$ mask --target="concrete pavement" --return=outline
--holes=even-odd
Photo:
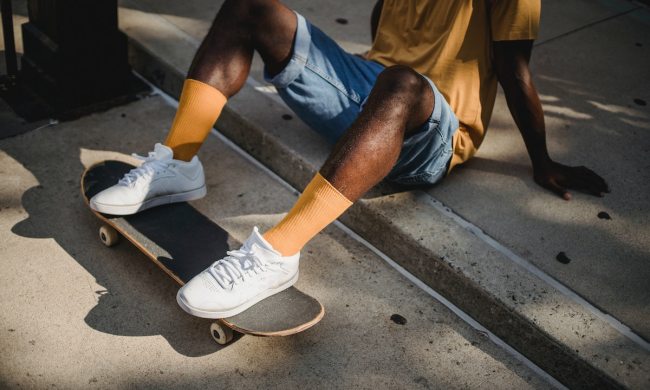
[[[80,195],[78,179],[84,168],[105,158],[128,159],[128,152],[142,152],[165,134],[175,110],[159,97],[152,97],[122,107],[0,141],[0,221],[0,257],[2,261],[0,315],[0,387],[5,388],[357,388],[551,388],[549,384],[391,268],[385,262],[337,228],[331,227],[304,248],[298,287],[319,298],[326,308],[325,318],[311,330],[289,338],[242,337],[226,347],[219,347],[208,334],[209,321],[188,316],[175,303],[176,284],[127,241],[111,249],[103,246],[96,235],[100,222],[89,212]],[[255,224],[267,229],[295,202],[297,196],[211,135],[201,152],[209,188],[208,196],[193,205],[243,241]],[[407,319],[402,326],[390,319],[396,313]]]
[[[646,338],[648,279],[647,213],[631,211],[647,208],[646,182],[635,180],[634,172],[642,175],[647,138],[636,139],[649,115],[643,106],[647,74],[647,10],[629,1],[575,1],[565,2],[544,1],[541,34],[532,62],[546,112],[550,151],[561,162],[590,166],[609,180],[615,192],[602,199],[576,194],[572,202],[563,203],[532,183],[524,148],[500,95],[487,141],[475,161],[456,171],[443,184],[425,192],[379,186],[348,212],[343,221],[386,253],[567,384],[575,385],[575,370],[603,385],[611,380],[632,387],[648,386],[649,345]],[[328,146],[299,121],[280,119],[290,112],[261,80],[261,64],[257,60],[248,84],[217,123],[221,131],[299,189],[305,185],[328,154]],[[196,0],[191,7],[180,7],[174,3],[122,0],[121,27],[132,39],[132,59],[139,72],[176,97],[194,52],[219,7],[219,3]],[[373,2],[339,2],[325,10],[308,2],[287,1],[349,50],[357,53],[369,48],[368,17]],[[616,186],[624,177],[633,187],[618,193]],[[555,260],[559,252],[565,252],[572,262],[566,265]],[[600,212],[607,212],[611,220],[597,219]],[[615,76],[625,68],[625,79]],[[606,155],[631,157],[607,159]]]
[[[520,137],[501,94],[494,114],[490,133],[475,159],[428,193],[483,229],[488,234],[630,327],[646,340],[650,340],[650,268],[647,263],[650,258],[650,211],[650,165],[647,158],[650,147],[650,109],[634,101],[650,101],[650,50],[636,43],[646,42],[650,32],[650,10],[639,9],[580,30],[561,38],[543,40],[535,47],[533,69],[544,106],[550,154],[559,161],[571,165],[585,165],[603,176],[613,191],[602,199],[574,192],[573,202],[559,202],[553,194],[539,190],[532,181],[529,160]],[[555,259],[558,252],[565,252],[572,262],[564,264]]]
[[[577,194],[572,202],[563,203],[532,183],[524,148],[500,95],[489,133],[476,159],[456,171],[439,186],[426,191],[405,191],[381,184],[344,216],[344,222],[563,382],[573,387],[615,385],[642,388],[650,385],[647,325],[649,318],[647,303],[649,266],[648,226],[647,149],[648,98],[648,11],[633,2],[620,0],[543,1],[542,29],[533,57],[533,68],[544,105],[551,153],[562,162],[590,166],[610,182],[614,192],[602,199]],[[297,188],[302,188],[327,156],[328,146],[296,119],[281,119],[289,111],[261,81],[261,64],[256,60],[251,80],[238,97],[232,100],[218,124],[220,130]],[[121,0],[120,26],[131,38],[132,63],[146,77],[176,97],[192,57],[221,2],[198,0],[182,3],[138,0]],[[369,44],[368,17],[373,1],[351,2],[337,1],[324,8],[310,1],[287,1],[289,5],[298,10],[351,51],[362,52]],[[569,256],[571,263],[563,265],[554,259],[560,250]],[[597,217],[605,211],[611,220]]]

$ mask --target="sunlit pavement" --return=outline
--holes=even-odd
[[[564,163],[588,166],[605,177],[613,191],[602,199],[575,193],[572,202],[564,202],[534,185],[525,151],[501,95],[497,103],[489,134],[477,157],[432,190],[404,192],[382,187],[371,194],[344,218],[344,222],[496,333],[544,367],[553,366],[556,359],[585,365],[627,386],[641,388],[649,385],[647,342],[637,337],[650,337],[647,281],[650,277],[648,210],[648,111],[648,60],[649,10],[629,1],[573,1],[557,3],[544,0],[542,29],[533,57],[533,69],[544,106],[551,155]],[[220,129],[297,188],[301,188],[327,155],[327,146],[296,120],[281,119],[288,111],[261,82],[261,65],[256,61],[250,84],[230,104],[231,110],[220,122]],[[120,26],[132,39],[136,69],[173,95],[178,93],[183,74],[221,1],[155,2],[131,0],[121,1]],[[373,1],[346,2],[322,8],[309,1],[289,1],[291,5],[352,51],[363,52],[369,45],[368,17]],[[564,381],[576,371],[576,366],[555,364],[555,375]],[[123,152],[141,151],[143,142],[130,139]],[[629,325],[637,336],[626,337],[619,330]],[[555,259],[561,251],[571,260],[567,265]],[[572,291],[592,304],[591,308],[570,295]],[[603,316],[596,307],[614,316],[614,321]],[[100,144],[102,150],[121,150]],[[255,217],[241,231],[242,238]],[[558,358],[557,351],[564,353],[564,360]],[[264,202],[276,202],[275,195]]]
[[[1,387],[116,388],[132,387],[163,388],[234,388],[305,387],[350,388],[421,387],[546,388],[550,385],[450,312],[375,255],[335,227],[318,236],[303,252],[298,287],[318,298],[326,308],[325,318],[315,327],[299,335],[283,338],[258,338],[247,335],[222,348],[209,335],[209,321],[193,318],[178,308],[175,300],[176,284],[127,241],[108,249],[98,239],[99,222],[86,207],[80,194],[78,180],[85,167],[107,158],[125,159],[132,150],[143,153],[164,134],[175,110],[159,97],[151,97],[123,107],[0,141],[0,179],[4,184],[0,190],[0,256],[2,260],[0,318]],[[295,201],[297,196],[211,135],[201,153],[206,170],[209,194],[193,205],[243,241],[255,224],[268,229]],[[396,314],[406,319],[405,325],[391,319]]]

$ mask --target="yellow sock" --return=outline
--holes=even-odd
[[[220,91],[209,85],[193,79],[186,79],[183,86],[178,109],[170,130],[164,144],[174,150],[174,158],[186,161],[190,161],[196,154],[212,128],[226,103],[227,99]]]
[[[293,207],[280,223],[264,234],[264,238],[279,252],[284,256],[290,256],[299,252],[307,242],[342,214],[352,203],[318,173],[317,173]]]

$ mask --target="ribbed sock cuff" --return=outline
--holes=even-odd
[[[344,196],[323,177],[318,172],[293,207],[280,223],[264,234],[264,238],[278,251],[284,256],[289,256],[299,252],[306,243],[349,208],[353,203]]]
[[[178,109],[167,138],[164,143],[174,151],[174,158],[189,161],[195,155],[214,125],[227,101],[226,96],[215,88],[198,80],[186,79],[183,86]]]

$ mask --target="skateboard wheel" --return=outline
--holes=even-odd
[[[117,231],[112,227],[107,225],[103,225],[99,230],[99,236],[102,243],[108,247],[111,247],[117,244],[119,240],[119,235]]]
[[[233,333],[232,329],[228,328],[229,327],[224,326],[218,322],[213,322],[210,327],[210,332],[212,337],[218,344],[223,345],[227,344],[231,341],[233,337]]]

